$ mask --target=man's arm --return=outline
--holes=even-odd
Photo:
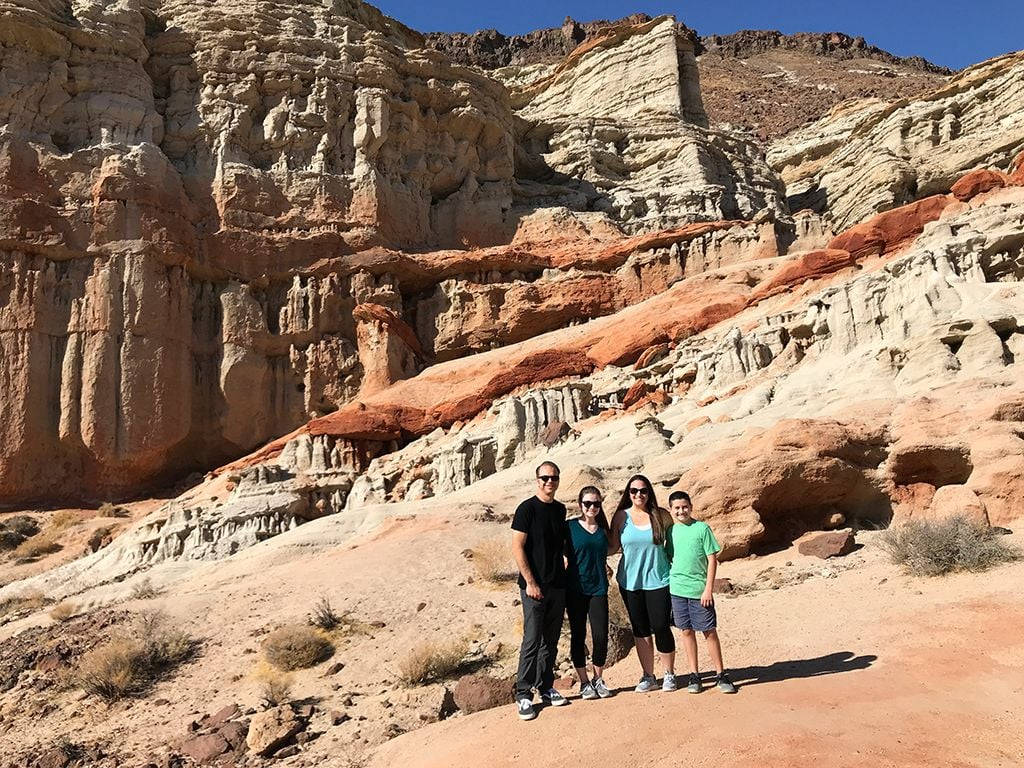
[[[542,600],[543,596],[542,591],[536,581],[528,562],[525,549],[527,538],[527,534],[521,531],[513,530],[513,554],[520,572],[526,584],[526,594],[531,598],[537,600]]]
[[[708,554],[708,564],[706,584],[704,591],[700,599],[701,603],[704,607],[709,607],[714,604],[713,591],[713,587],[716,576],[717,568],[717,553]]]

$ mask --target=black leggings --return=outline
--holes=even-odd
[[[608,628],[609,618],[607,594],[590,596],[568,590],[566,597],[566,604],[569,622],[571,641],[570,645],[572,662],[575,668],[584,668],[586,661],[586,648],[587,620],[589,616],[593,644],[592,661],[595,667],[603,667],[606,661],[608,644]]]
[[[659,589],[630,591],[620,587],[620,591],[629,617],[634,638],[644,638],[654,635],[656,649],[662,653],[671,653],[675,651],[675,643],[671,628],[671,598],[668,586]]]

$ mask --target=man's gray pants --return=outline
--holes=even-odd
[[[520,589],[523,612],[523,639],[520,652],[516,690],[516,698],[532,698],[534,688],[541,692],[547,691],[554,686],[554,668],[565,611],[565,589],[542,588],[544,597],[539,601],[529,597],[524,589]]]

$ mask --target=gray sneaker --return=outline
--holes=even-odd
[[[675,675],[671,673],[666,673],[663,678],[662,689],[664,691],[675,691],[678,687]]]
[[[580,696],[582,699],[591,700],[599,698],[599,695],[594,686],[593,683],[588,682],[581,687],[580,692]]]
[[[654,690],[657,686],[657,678],[653,675],[648,676],[644,675],[634,690],[637,692],[648,692]]]
[[[614,695],[612,692],[607,686],[602,678],[597,678],[592,684],[594,689],[600,698],[608,698]]]
[[[687,689],[689,693],[700,693],[702,689],[701,678],[696,674],[689,674]]]
[[[717,676],[716,685],[721,692],[730,694],[738,692],[736,687],[729,678],[725,671]]]
[[[568,702],[560,692],[553,688],[546,691],[542,692],[541,697],[543,703],[556,707],[566,705]]]
[[[532,700],[523,698],[517,700],[518,715],[522,720],[527,721],[536,718],[537,714],[533,706]]]

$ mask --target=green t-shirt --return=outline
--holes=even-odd
[[[706,584],[709,555],[717,553],[721,549],[708,525],[702,521],[694,520],[687,524],[674,523],[670,526],[666,541],[665,548],[670,564],[669,580],[670,594],[680,597],[699,599],[703,593]]]

